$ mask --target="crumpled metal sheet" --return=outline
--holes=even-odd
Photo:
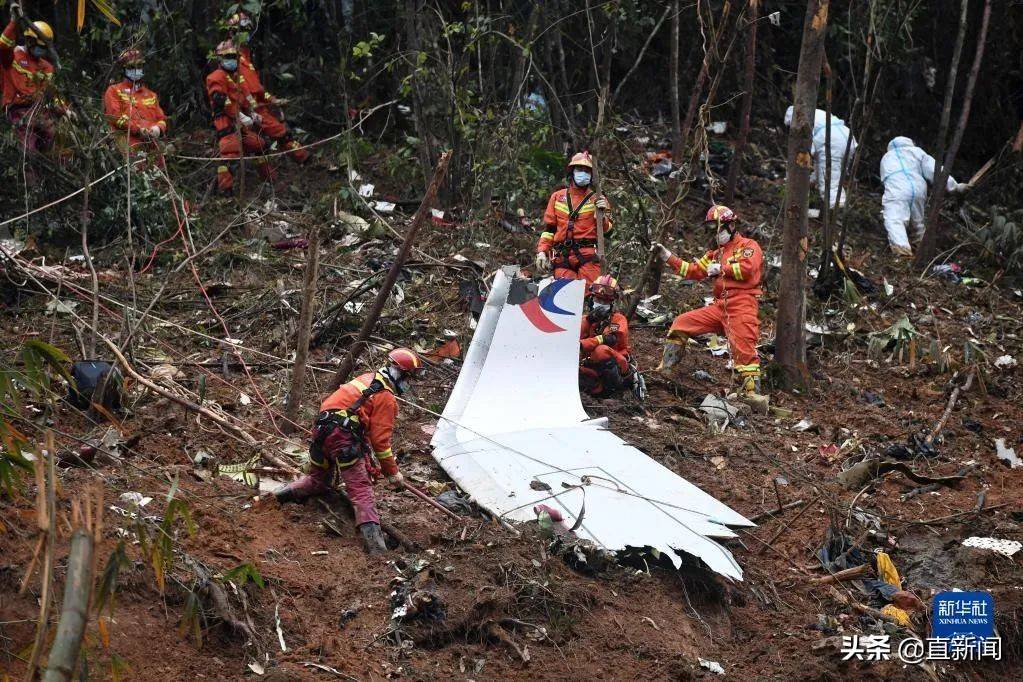
[[[660,464],[607,429],[605,419],[591,420],[583,409],[578,390],[579,337],[585,284],[581,281],[547,280],[538,287],[516,276],[515,268],[506,268],[498,273],[461,371],[433,439],[434,459],[479,504],[506,521],[534,521],[533,505],[545,504],[562,512],[569,527],[582,518],[577,534],[611,551],[648,547],[658,550],[680,566],[679,551],[694,555],[718,573],[741,581],[742,571],[730,552],[712,539],[736,537],[730,527],[753,526],[752,522]]]

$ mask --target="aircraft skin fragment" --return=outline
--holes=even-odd
[[[590,419],[583,408],[578,390],[579,332],[582,317],[584,282],[572,280],[546,280],[538,286],[518,277],[515,267],[499,270],[461,371],[433,438],[433,457],[455,482],[484,508],[507,521],[535,521],[534,504],[544,504],[560,509],[570,527],[582,516],[577,534],[613,551],[646,547],[655,548],[680,566],[679,551],[691,554],[722,575],[741,581],[743,572],[729,551],[712,539],[736,537],[731,528],[754,525],[747,519],[632,446],[607,429],[606,419]]]

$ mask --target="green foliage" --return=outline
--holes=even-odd
[[[163,594],[166,587],[166,574],[174,561],[174,547],[176,536],[176,521],[180,520],[189,537],[194,536],[196,529],[188,504],[182,499],[169,499],[161,522],[155,527],[138,514],[136,519],[135,532],[143,556],[147,558],[153,570],[158,590]],[[176,481],[167,498],[172,498],[176,490]]]
[[[37,339],[31,339],[24,343],[18,357],[22,368],[0,368],[0,464],[0,491],[10,496],[17,484],[18,471],[32,472],[32,464],[23,456],[23,449],[29,444],[28,437],[11,423],[20,416],[23,391],[36,401],[49,396],[52,383],[57,377],[70,381],[69,366],[71,361],[59,348]]]
[[[120,541],[109,557],[102,573],[96,594],[96,612],[100,613],[104,607],[108,607],[109,615],[113,617],[114,603],[120,571],[131,565],[126,555],[124,542]]]
[[[197,648],[201,649],[203,644],[202,634],[205,617],[200,598],[194,590],[189,590],[187,596],[184,610],[178,631],[181,636],[191,635]]]
[[[1017,211],[1008,215],[994,214],[990,222],[974,234],[974,239],[982,245],[987,255],[997,266],[1009,271],[1020,270],[1023,265],[1023,231],[1020,227],[1019,219],[1023,218],[1023,211]]]
[[[244,585],[251,581],[260,588],[265,588],[264,580],[256,567],[250,561],[239,565],[223,574],[223,580],[226,582],[232,582],[240,585]]]

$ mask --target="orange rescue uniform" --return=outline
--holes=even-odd
[[[690,280],[701,280],[707,277],[707,268],[714,262],[720,263],[721,271],[714,284],[714,302],[707,306],[681,314],[673,321],[667,339],[684,345],[691,336],[710,333],[725,333],[736,371],[744,376],[760,376],[759,362],[756,347],[759,336],[758,298],[761,294],[761,282],[763,263],[762,249],[755,240],[736,234],[728,243],[718,249],[709,251],[699,260],[686,262],[673,255],[666,262],[671,270]]]
[[[600,274],[600,266],[596,251],[596,195],[588,188],[580,188],[573,185],[567,188],[557,190],[550,196],[543,218],[544,231],[537,244],[537,252],[547,252],[551,256],[555,278],[584,279],[591,284]],[[605,235],[610,233],[613,226],[610,216],[606,214],[604,224]]]
[[[254,65],[250,48],[244,45],[239,51],[239,61],[237,73],[241,81],[252,96],[255,103],[255,111],[261,116],[262,120],[258,127],[259,131],[274,140],[280,142],[284,150],[292,150],[291,155],[298,163],[304,163],[309,157],[309,150],[301,149],[299,144],[291,138],[290,132],[285,124],[270,111],[270,105],[274,103],[274,99],[265,89],[261,82],[258,71]]]
[[[631,375],[630,358],[629,330],[627,318],[619,312],[613,312],[608,320],[593,322],[588,315],[583,318],[580,336],[580,385],[582,389],[594,396],[601,397],[608,393],[621,390],[623,381]]]
[[[160,128],[162,136],[167,133],[166,115],[161,107],[156,93],[144,85],[125,79],[118,83],[110,85],[105,92],[103,101],[105,114],[109,125],[117,137],[119,145],[134,147],[143,146],[156,152],[157,148],[153,141],[143,136],[142,132],[156,126]]]
[[[65,110],[59,101],[48,107],[40,107],[45,92],[52,82],[55,69],[49,61],[43,58],[35,58],[24,46],[16,46],[17,24],[12,20],[0,35],[0,91],[3,96],[0,100],[8,119],[15,128],[18,137],[26,151],[39,152],[49,148],[53,143],[54,129],[53,113],[61,114]]]
[[[356,413],[371,450],[380,463],[382,472],[389,477],[398,472],[392,449],[392,434],[398,411],[397,401],[390,388],[391,382],[378,373],[366,373],[343,385],[323,401],[320,408],[321,412],[346,409],[355,403],[375,379],[381,380],[385,388],[371,395],[358,409]]]
[[[241,76],[218,68],[206,77],[206,88],[214,117],[213,121],[217,136],[220,156],[229,159],[240,158],[243,147],[246,154],[262,154],[266,147],[264,139],[250,128],[241,127],[241,134],[239,135],[237,122],[239,111],[250,116],[255,112],[256,102],[245,86]],[[233,186],[237,163],[222,161],[217,170],[218,176],[218,189],[222,192],[229,192]],[[267,159],[262,156],[256,156],[253,160],[261,176],[267,179],[273,177],[273,171]]]

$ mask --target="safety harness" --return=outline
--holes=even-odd
[[[314,424],[313,437],[310,443],[310,458],[314,464],[320,467],[327,467],[326,453],[322,450],[327,439],[336,429],[351,435],[351,444],[336,454],[336,459],[340,467],[351,466],[365,451],[365,430],[357,412],[373,395],[387,389],[379,373],[369,385],[363,389],[358,399],[348,408],[322,411],[318,416]]]
[[[579,216],[580,212],[585,205],[596,194],[592,190],[585,195],[577,207],[573,207],[571,201],[571,192],[566,188],[565,193],[565,201],[569,210],[565,241],[553,244],[558,260],[568,266],[569,253],[576,256],[580,266],[590,262],[599,262],[599,256],[595,254],[585,256],[581,253],[580,248],[595,248],[597,244],[596,239],[574,239],[574,225]]]

